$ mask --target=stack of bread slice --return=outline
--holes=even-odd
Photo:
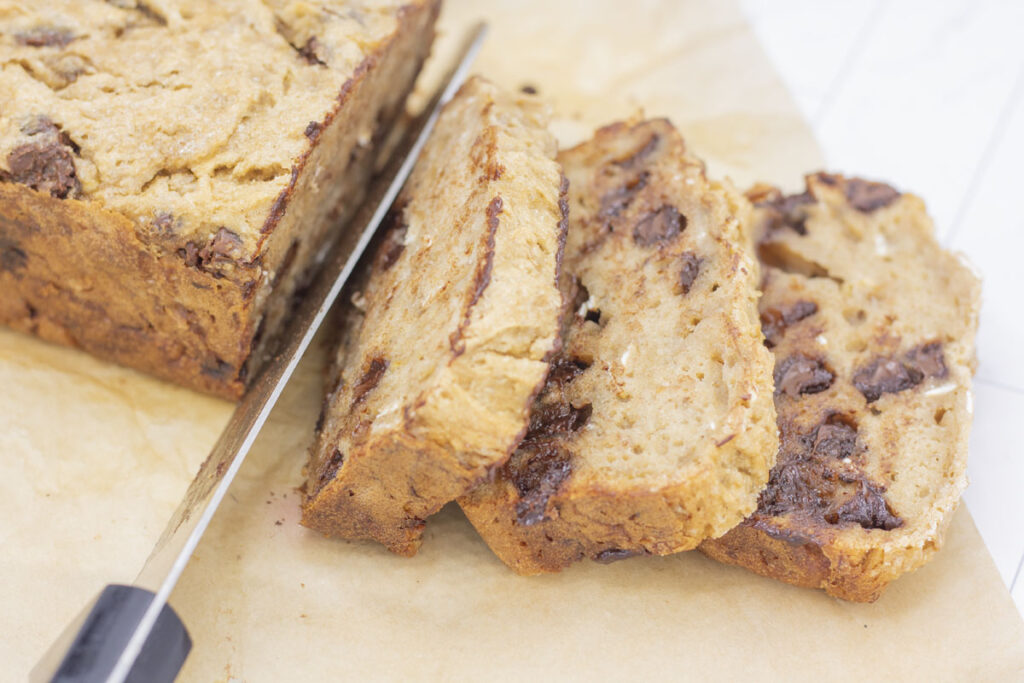
[[[964,485],[979,282],[965,266],[937,245],[921,200],[881,184],[824,174],[809,175],[807,192],[790,196],[762,185],[744,195],[712,179],[667,119],[623,121],[598,130],[592,139],[556,155],[540,103],[475,78],[447,106],[340,325],[340,345],[309,466],[303,523],[330,536],[377,540],[401,555],[415,553],[427,518],[454,499],[498,558],[520,574],[557,571],[582,558],[608,562],[638,555],[664,555],[697,548],[716,559],[851,600],[872,601],[890,580],[921,565],[938,547]]]

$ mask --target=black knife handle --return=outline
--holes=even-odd
[[[91,604],[87,606],[69,626],[32,671],[30,679],[33,683],[106,683],[155,594],[148,590],[130,585],[108,585]],[[183,623],[171,607],[165,604],[151,632],[123,682],[170,683],[176,678],[191,648],[192,641]]]

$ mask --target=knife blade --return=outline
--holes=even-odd
[[[171,681],[177,675],[192,645],[184,624],[167,603],[170,595],[260,431],[315,334],[406,181],[443,107],[463,83],[487,33],[482,22],[469,31],[452,67],[421,114],[410,127],[387,167],[375,180],[353,222],[331,248],[282,335],[282,347],[270,358],[236,407],[226,427],[202,465],[132,586],[108,585],[65,630],[32,671],[30,680],[119,683],[126,681]]]

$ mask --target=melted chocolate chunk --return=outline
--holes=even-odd
[[[792,462],[781,462],[772,469],[768,483],[759,496],[757,513],[774,516],[800,511],[818,512],[826,506],[825,499],[832,494],[834,488],[830,480],[829,473],[819,460],[800,460]]]
[[[865,529],[872,529],[891,530],[902,526],[903,520],[894,514],[884,497],[881,490],[862,478],[855,493],[844,503],[837,508],[826,513],[824,517],[829,524],[840,524],[844,522],[856,523]]]
[[[646,555],[647,553],[642,550],[620,549],[606,549],[596,554],[593,558],[594,561],[603,564],[609,564],[632,557]]]
[[[591,365],[581,359],[562,356],[558,356],[551,364],[545,383],[543,391],[545,394],[556,387],[560,388],[576,379],[580,375]]]
[[[0,270],[17,274],[27,266],[27,254],[14,243],[10,241],[0,238]]]
[[[353,386],[353,395],[350,407],[350,411],[352,411],[365,401],[367,396],[379,383],[382,377],[389,366],[389,361],[379,356],[373,358],[357,383]]]
[[[570,475],[572,468],[571,455],[563,448],[551,442],[533,451],[516,451],[503,468],[519,494],[520,498],[516,506],[516,514],[518,523],[525,526],[536,524],[544,519],[547,505],[550,498]]]
[[[852,178],[845,181],[845,196],[852,207],[860,212],[868,213],[892,204],[900,197],[901,193],[890,186],[883,183],[868,181],[856,178]]]
[[[343,453],[339,450],[336,447],[331,456],[324,464],[318,477],[317,493],[336,475],[336,474],[343,463],[345,458]]]
[[[932,342],[911,349],[905,356],[905,362],[927,377],[945,377],[948,373],[945,361],[941,342]]]
[[[819,310],[817,304],[811,301],[800,300],[787,308],[770,307],[764,310],[760,315],[762,330],[766,339],[766,344],[770,349],[780,342],[788,327],[797,323],[814,314]]]
[[[693,252],[687,251],[681,255],[682,264],[681,268],[680,283],[683,294],[688,294],[699,273],[701,261]]]
[[[636,195],[646,186],[649,179],[649,173],[646,171],[629,180],[619,187],[608,191],[601,197],[599,215],[606,220],[619,215],[630,203]]]
[[[686,217],[680,214],[674,206],[664,205],[654,212],[647,214],[638,221],[633,232],[634,241],[640,246],[649,247],[661,242],[667,241],[679,235],[686,226]]]
[[[786,227],[791,229],[801,235],[807,235],[806,224],[807,215],[804,206],[815,203],[814,197],[807,191],[799,194],[787,195],[779,195],[775,198],[755,203],[760,208],[766,208],[771,210],[769,220],[768,230],[773,231]]]
[[[58,47],[62,48],[74,40],[75,36],[69,30],[49,27],[39,27],[26,32],[15,34],[14,38],[18,44],[33,47]]]
[[[772,469],[768,484],[759,496],[757,516],[793,515],[831,525],[858,524],[864,528],[890,530],[901,525],[902,521],[888,505],[884,497],[884,487],[872,483],[856,463],[845,460],[857,454],[859,449],[856,427],[848,418],[840,414],[834,414],[809,433],[799,433],[792,422],[780,420],[780,448],[778,464]]]
[[[527,432],[521,443],[521,448],[527,448],[552,439],[575,432],[584,426],[592,414],[592,405],[588,403],[578,408],[568,403],[559,402],[536,407],[532,412]]]
[[[8,155],[9,178],[12,182],[23,184],[37,191],[48,193],[53,197],[62,199],[77,196],[81,190],[81,185],[77,175],[72,151],[67,144],[52,140],[35,143],[25,143],[14,148]]]
[[[824,423],[820,425],[814,434],[812,449],[813,455],[827,458],[842,459],[854,456],[858,450],[857,429],[838,416],[830,416]]]
[[[200,257],[204,263],[213,263],[229,261],[239,255],[242,241],[238,234],[221,226],[200,255]]]
[[[184,247],[178,249],[177,253],[183,260],[186,266],[205,272],[210,272],[216,277],[223,277],[214,267],[221,264],[237,262],[241,255],[242,240],[239,235],[224,227],[220,227],[208,243],[202,246],[197,245],[194,241],[188,241]]]
[[[787,358],[778,365],[775,371],[776,394],[783,393],[793,398],[797,398],[801,395],[818,393],[824,391],[830,387],[834,379],[834,375],[821,360],[809,358],[801,355],[794,355]]]
[[[853,384],[864,396],[869,404],[878,400],[883,393],[896,393],[910,388],[920,383],[925,375],[917,368],[909,366],[890,358],[877,358],[872,363],[855,373],[853,377]]]

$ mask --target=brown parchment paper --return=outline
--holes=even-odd
[[[182,681],[308,681],[345,679],[524,680],[575,679],[862,680],[868,676],[908,680],[1024,680],[1024,627],[965,508],[952,523],[945,549],[925,568],[896,582],[875,605],[848,605],[814,591],[793,588],[688,553],[666,558],[636,558],[605,567],[586,562],[554,577],[517,578],[497,562],[454,506],[430,520],[421,554],[408,561],[371,544],[328,541],[298,526],[297,487],[320,401],[324,349],[318,345],[302,363],[171,600],[196,640]],[[232,406],[0,329],[0,680],[20,680],[69,619],[107,582],[131,580],[228,417]],[[452,54],[460,28],[486,17],[493,29],[476,69],[510,88],[531,84],[556,104],[555,131],[566,146],[585,138],[594,126],[636,113],[671,116],[714,175],[729,175],[741,186],[760,178],[796,187],[803,172],[819,167],[821,154],[732,1],[475,2],[448,1],[438,55]]]

